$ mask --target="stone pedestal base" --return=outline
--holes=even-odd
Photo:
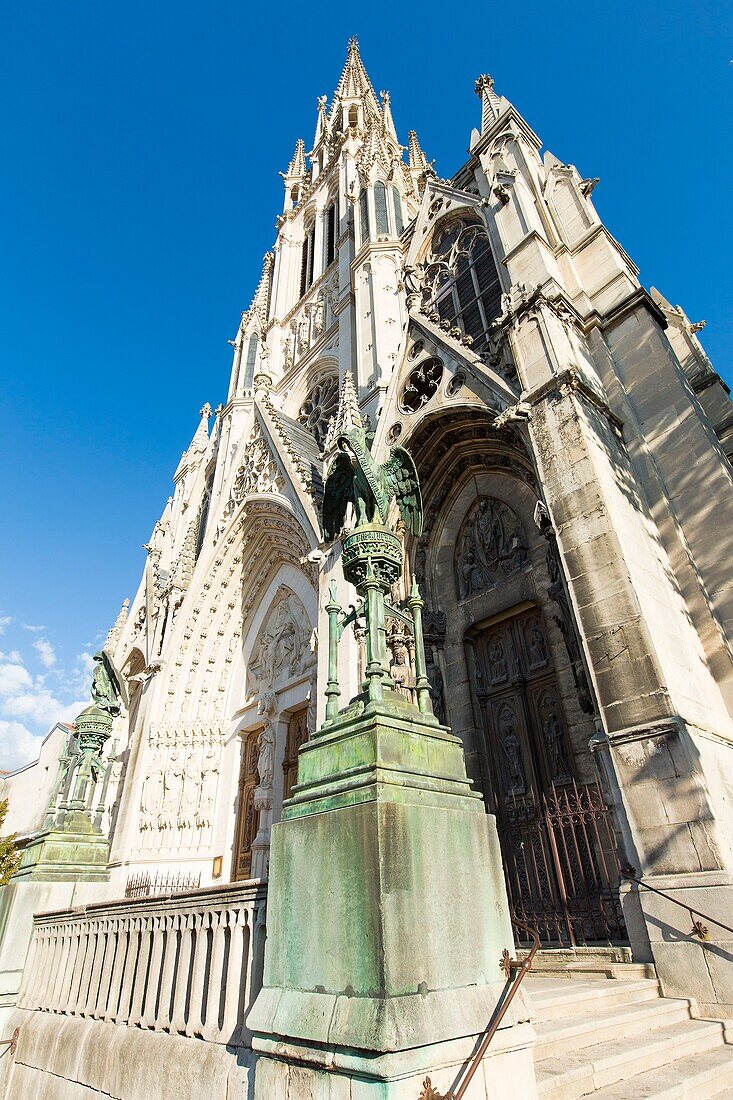
[[[62,827],[55,827],[38,834],[23,850],[20,867],[13,880],[19,882],[29,879],[40,881],[109,881],[109,872],[107,866],[109,847],[107,838],[95,830],[85,813],[72,811],[66,817]]]
[[[264,984],[247,1022],[254,1034],[253,1048],[260,1053],[255,1078],[255,1100],[310,1098],[418,1098],[426,1075],[439,1091],[447,1091],[487,1025],[506,986],[500,966],[502,951],[514,949],[495,823],[467,782],[461,741],[396,697],[380,705],[354,706],[300,750],[299,783],[272,833]],[[468,1096],[511,1095],[529,1100],[536,1095],[527,1004],[519,991]],[[486,1091],[485,1074],[501,1080],[505,1070],[516,1091]]]

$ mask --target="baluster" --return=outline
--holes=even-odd
[[[137,1026],[141,1024],[143,1006],[146,989],[146,981],[148,969],[148,961],[151,950],[152,924],[150,916],[144,915],[140,918],[140,930],[138,954],[138,960],[134,980],[129,1018],[128,1022],[130,1026]]]
[[[81,1015],[87,1015],[90,1001],[92,975],[98,954],[101,948],[100,935],[100,923],[96,920],[87,923],[89,942],[89,949],[86,956],[77,1005],[77,1012]]]
[[[95,922],[97,927],[95,956],[91,970],[90,980],[85,1005],[81,1015],[92,1016],[96,1015],[103,962],[105,956],[107,952],[108,938],[108,922],[101,919]]]
[[[165,917],[160,914],[154,914],[151,919],[152,944],[145,999],[145,1005],[141,1025],[146,1028],[154,1027],[156,1016],[158,994],[161,984],[161,975],[164,941],[164,931]]]
[[[100,1019],[106,1019],[108,1008],[109,995],[117,958],[119,939],[119,921],[115,916],[107,920],[107,942],[102,967],[97,1002],[94,1017]]]
[[[79,940],[77,956],[70,982],[68,1000],[66,1008],[61,1010],[72,1014],[76,1014],[81,997],[81,991],[86,970],[87,960],[91,950],[91,938],[88,933],[88,925],[86,921],[79,920],[77,923]]]
[[[62,1012],[67,1010],[73,965],[79,945],[78,930],[77,926],[73,923],[64,925],[61,940],[61,952],[58,963],[58,971],[49,998],[49,1007],[51,1011]]]
[[[178,968],[176,972],[170,1028],[172,1032],[184,1033],[186,1022],[186,1006],[188,991],[192,952],[193,948],[192,937],[194,918],[193,913],[188,913],[183,916],[181,924],[181,939]]]
[[[204,1011],[203,1007],[204,981],[208,949],[208,938],[207,931],[210,925],[210,912],[204,912],[195,914],[195,945],[192,972],[190,1001],[188,1017],[186,1028],[186,1035],[191,1036],[201,1037],[203,1027]]]
[[[129,940],[130,918],[121,918],[118,923],[117,934],[118,946],[107,1002],[107,1008],[105,1019],[116,1021],[120,1001],[123,978],[127,968],[127,957],[129,953]]]
[[[44,973],[43,958],[46,945],[45,928],[34,925],[26,962],[23,971],[17,1004],[22,1008],[26,1007],[28,1000],[33,998],[39,984],[39,976]]]
[[[165,950],[158,1005],[154,1026],[155,1030],[162,1031],[170,1028],[172,1015],[171,1004],[177,957],[178,939],[178,929],[180,925],[180,917],[176,914],[164,917],[165,933]]]
[[[226,943],[227,911],[218,910],[213,916],[212,922],[213,928],[213,938],[206,1005],[206,1019],[202,1034],[203,1039],[212,1042],[220,1042],[222,1038],[222,1032],[219,1022],[220,1007],[222,998],[222,993],[226,976],[223,971]]]
[[[140,932],[140,922],[138,918],[132,917],[128,920],[127,953],[121,987],[118,1007],[114,1017],[114,1023],[128,1022],[129,1017],[135,970],[138,956]]]
[[[226,979],[226,996],[222,1040],[227,1044],[236,1044],[240,1030],[240,1005],[245,1004],[246,991],[241,988],[245,982],[243,962],[245,947],[245,935],[248,940],[247,911],[241,906],[229,912],[230,945]]]

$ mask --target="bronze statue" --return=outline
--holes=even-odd
[[[375,462],[371,454],[372,434],[368,420],[365,428],[359,425],[339,435],[336,440],[339,452],[330,467],[325,486],[323,509],[323,529],[326,540],[335,540],[343,526],[348,503],[352,503],[355,509],[357,526],[379,523],[386,526],[391,499],[395,498],[405,527],[418,538],[423,531],[423,509],[418,477],[413,460],[402,447],[392,447],[388,461],[381,465]]]

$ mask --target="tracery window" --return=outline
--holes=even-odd
[[[338,219],[338,201],[337,199],[327,207],[326,215],[325,252],[325,267],[329,266],[335,258],[336,250],[337,227]]]
[[[485,227],[480,223],[461,217],[437,230],[425,268],[424,292],[427,305],[436,309],[441,318],[460,328],[464,334],[471,337],[478,351],[485,345],[490,324],[501,312],[501,285]]]
[[[360,220],[360,237],[362,245],[368,239],[370,234],[369,227],[369,221],[368,198],[367,190],[363,189],[360,194],[359,200]]]
[[[312,224],[305,236],[302,247],[300,294],[301,298],[310,287],[314,280],[314,252],[315,228]]]
[[[387,206],[387,197],[386,188],[383,182],[377,181],[374,186],[374,198],[375,210],[376,232],[378,236],[383,235],[389,235],[389,222]]]
[[[200,505],[195,550],[195,560],[197,560],[201,552],[206,531],[214,477],[213,471],[206,484]]]
[[[393,185],[392,190],[396,234],[401,235],[404,229],[404,220],[402,206],[401,196],[397,187]]]
[[[330,421],[337,411],[339,392],[338,379],[337,375],[332,375],[317,382],[304,402],[301,407],[298,419],[314,436],[319,447],[322,448],[326,438]]]
[[[244,387],[246,391],[251,388],[253,384],[254,372],[258,346],[258,334],[253,332],[249,339],[248,344],[245,368]]]

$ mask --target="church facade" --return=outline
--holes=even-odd
[[[4,896],[3,1003],[8,1020],[18,997],[34,912],[164,895],[184,909],[195,891],[266,885],[272,828],[298,780],[298,752],[322,720],[327,699],[329,593],[346,609],[355,599],[340,570],[340,548],[322,537],[322,492],[345,407],[356,402],[380,462],[398,445],[411,454],[420,477],[426,522],[419,538],[405,533],[406,571],[395,601],[420,591],[432,712],[463,741],[467,773],[497,824],[508,900],[518,946],[529,942],[524,926],[536,927],[546,956],[609,958],[653,967],[671,996],[692,997],[717,1016],[733,1007],[733,804],[733,408],[684,311],[641,285],[633,261],[602,223],[593,204],[595,181],[545,150],[529,124],[485,75],[475,83],[481,111],[466,163],[449,179],[440,179],[413,132],[401,146],[386,93],[376,95],[353,40],[334,97],[319,99],[311,150],[299,139],[284,180],[284,207],[252,302],[238,324],[227,399],[212,412],[208,404],[173,476],[174,488],[149,539],[144,574],[104,645],[122,691],[119,711],[79,805],[104,844],[78,866],[41,856],[42,838],[70,813],[79,731],[57,726],[39,763],[5,779],[9,826],[23,836],[24,865]],[[414,699],[416,676],[414,642],[398,616],[384,623],[395,690]],[[365,674],[365,634],[357,614],[343,633],[341,704],[358,694]],[[690,910],[710,915],[705,938],[689,934]]]

